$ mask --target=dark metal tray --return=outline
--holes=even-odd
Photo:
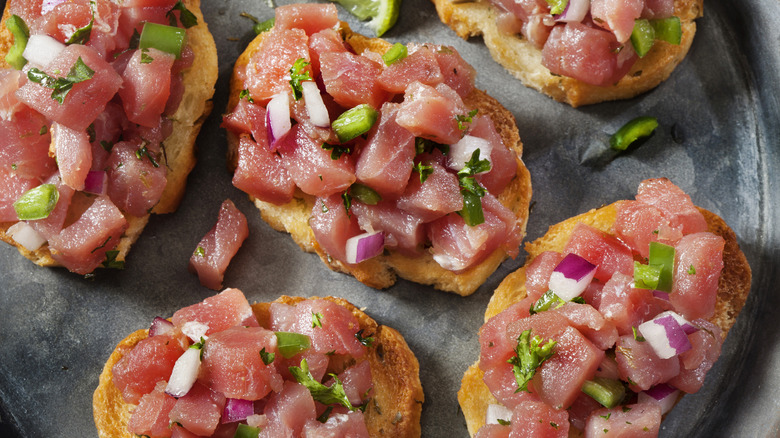
[[[470,64],[478,67],[477,85],[499,99],[515,115],[525,146],[524,159],[533,176],[534,195],[527,239],[539,238],[551,224],[594,207],[631,197],[641,179],[668,176],[692,196],[695,203],[724,217],[735,231],[754,273],[753,292],[724,346],[723,354],[698,394],[686,396],[662,424],[662,437],[775,436],[780,426],[780,272],[780,179],[780,103],[780,3],[775,0],[708,1],[691,52],[667,82],[651,92],[631,100],[573,109],[527,89],[493,62],[480,39],[464,42],[438,20],[433,5],[425,0],[404,0],[400,21],[386,36],[391,41],[453,44]],[[376,292],[350,277],[328,271],[316,256],[301,252],[290,238],[265,226],[243,193],[232,187],[225,163],[226,137],[219,127],[233,62],[252,37],[251,22],[238,16],[243,10],[265,20],[273,11],[262,1],[204,1],[203,8],[219,49],[219,76],[214,110],[198,140],[198,161],[179,212],[153,219],[131,252],[125,271],[101,270],[92,281],[59,269],[38,268],[7,246],[0,247],[0,416],[0,437],[96,436],[92,415],[92,395],[104,362],[116,344],[130,332],[145,327],[156,315],[169,316],[177,309],[211,295],[187,269],[188,259],[202,235],[214,224],[220,203],[230,197],[249,218],[251,234],[227,272],[225,285],[242,289],[251,301],[270,301],[281,295],[338,295],[348,299],[380,321],[401,331],[418,357],[426,397],[422,420],[424,437],[468,436],[456,399],[462,373],[478,358],[477,332],[490,294],[505,275],[522,265],[523,256],[506,262],[474,295],[464,298],[402,281],[388,290]],[[641,115],[658,116],[661,128],[640,147],[605,164],[582,164],[586,150],[605,143],[607,136],[631,118]],[[340,15],[362,34],[372,32],[340,10]]]

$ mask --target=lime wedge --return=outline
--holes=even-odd
[[[399,16],[401,0],[332,0],[341,5],[350,13],[362,21],[368,20],[367,26],[376,32],[377,36],[381,36],[395,24]]]

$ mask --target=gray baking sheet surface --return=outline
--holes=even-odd
[[[686,396],[662,424],[662,437],[741,437],[776,436],[780,422],[780,229],[779,218],[780,125],[778,108],[780,56],[780,4],[777,0],[707,1],[691,51],[669,80],[651,92],[631,100],[572,109],[522,86],[492,60],[479,37],[464,42],[438,20],[433,4],[425,0],[403,0],[399,23],[385,35],[392,42],[430,42],[453,45],[478,71],[477,84],[514,113],[525,147],[524,160],[532,174],[534,194],[526,240],[542,236],[550,224],[613,201],[632,197],[641,179],[667,176],[691,195],[695,203],[724,217],[736,233],[754,271],[752,293],[700,393]],[[262,221],[244,194],[233,187],[225,164],[226,140],[220,125],[233,62],[252,37],[251,22],[238,14],[246,11],[262,20],[272,17],[273,11],[265,1],[203,1],[203,9],[219,50],[219,77],[213,111],[198,139],[198,162],[178,212],[153,218],[130,254],[125,271],[100,270],[91,281],[61,269],[38,268],[8,246],[0,246],[0,437],[97,436],[92,417],[92,396],[103,364],[116,344],[130,332],[147,326],[155,316],[169,316],[177,309],[213,295],[187,269],[188,259],[202,236],[214,225],[221,202],[230,197],[248,217],[251,233],[226,273],[225,286],[241,288],[251,301],[270,301],[281,295],[338,295],[363,308],[378,321],[400,330],[419,359],[425,398],[422,419],[424,437],[466,437],[467,430],[455,396],[463,373],[478,357],[477,335],[489,297],[502,278],[522,265],[524,255],[504,263],[474,295],[465,298],[402,281],[385,291],[372,290],[348,276],[328,271],[316,256],[301,252],[288,236],[274,231]],[[655,135],[639,147],[606,163],[588,160],[624,122],[641,115],[656,116],[661,124]],[[340,16],[365,35],[372,32],[340,8]]]

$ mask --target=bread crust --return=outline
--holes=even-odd
[[[497,10],[485,0],[462,2],[458,0],[432,0],[436,7],[440,20],[449,26],[463,39],[481,35],[493,58],[525,85],[543,93],[558,101],[567,103],[574,107],[606,101],[627,99],[648,91],[667,79],[676,66],[682,61],[691,46],[696,29],[695,19],[703,15],[703,0],[675,0],[675,15],[681,19],[682,41],[678,46],[658,40],[648,54],[638,60],[627,74],[617,84],[610,86],[591,85],[569,77],[554,75],[542,64],[542,52],[525,39],[515,35],[508,35],[499,31],[496,23]]]
[[[525,266],[507,276],[498,287],[488,304],[484,318],[485,322],[505,309],[526,297],[525,280],[525,267],[537,256],[545,251],[555,251],[562,252],[577,223],[583,223],[608,233],[612,233],[612,227],[616,218],[618,205],[622,200],[611,204],[568,219],[550,227],[545,235],[524,245],[528,255]],[[745,303],[751,284],[751,270],[746,258],[740,249],[735,234],[721,217],[707,210],[699,208],[707,222],[709,231],[722,237],[725,241],[723,256],[724,267],[719,280],[715,313],[709,320],[720,327],[725,338]],[[487,406],[497,402],[483,381],[483,374],[478,361],[465,372],[458,395],[458,399],[466,420],[469,432],[473,436],[484,423]],[[569,437],[581,436],[580,431],[571,428]]]
[[[435,262],[431,254],[427,253],[419,257],[409,258],[396,253],[384,254],[355,265],[348,265],[332,258],[318,245],[308,222],[315,198],[296,190],[293,201],[280,206],[249,197],[260,211],[262,219],[278,231],[287,232],[304,251],[317,253],[325,264],[334,271],[350,274],[366,285],[380,289],[393,285],[399,277],[463,296],[471,295],[497,268],[508,256],[499,248],[481,262],[459,273],[448,271]],[[475,89],[463,99],[467,107],[479,109],[479,114],[488,115],[493,121],[505,144],[515,152],[517,169],[516,176],[498,197],[499,201],[516,215],[520,226],[521,235],[524,237],[532,192],[530,174],[522,160],[522,145],[514,116],[496,100],[480,90]],[[393,44],[378,38],[368,38],[352,32],[348,25],[342,21],[340,31],[346,42],[358,53],[369,50],[384,54]],[[263,33],[252,41],[236,62],[231,80],[228,113],[232,110],[238,102],[243,86],[236,73],[248,64],[252,55],[261,44]],[[233,170],[237,162],[238,137],[228,131],[228,162]]]
[[[198,24],[186,30],[188,42],[194,53],[193,66],[183,73],[183,81],[185,93],[177,110],[171,117],[173,124],[173,130],[170,136],[164,140],[167,171],[167,183],[160,200],[150,212],[157,214],[171,213],[177,209],[185,190],[187,176],[195,166],[195,143],[197,135],[213,107],[212,99],[218,72],[216,45],[205,21],[200,6],[200,0],[183,0],[184,5],[197,17]],[[0,239],[16,247],[22,255],[39,265],[48,267],[61,266],[52,256],[46,243],[35,251],[29,251],[17,243],[7,231],[15,222],[0,223]],[[119,251],[117,261],[124,261],[132,245],[140,236],[149,219],[150,214],[140,217],[124,214],[129,226],[115,249]],[[5,60],[5,55],[13,45],[13,35],[6,29],[5,22],[10,16],[10,4],[15,0],[8,0],[0,24],[0,69],[9,67]]]
[[[379,324],[364,312],[344,299],[326,296],[325,299],[347,308],[357,319],[366,336],[374,336],[374,342],[363,359],[370,362],[373,384],[373,396],[364,413],[366,424],[371,437],[419,437],[421,433],[420,418],[424,396],[419,377],[419,366],[418,361],[401,334],[392,328]],[[125,403],[120,392],[113,383],[111,368],[140,341],[148,336],[148,330],[139,330],[132,333],[120,342],[109,357],[99,378],[99,384],[93,395],[93,413],[99,438],[137,438],[126,429],[135,405]],[[252,308],[261,326],[268,328],[270,303],[255,303]],[[273,302],[295,305],[307,298],[282,296]]]

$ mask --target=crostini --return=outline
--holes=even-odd
[[[330,269],[350,274],[371,287],[388,288],[399,277],[462,295],[472,294],[508,255],[516,255],[525,230],[531,193],[530,175],[522,161],[522,145],[512,114],[494,99],[474,87],[475,72],[452,47],[421,44],[393,44],[355,34],[339,19],[334,5],[310,4],[277,7],[274,27],[253,40],[235,64],[227,113],[222,124],[228,129],[229,160],[234,170],[233,185],[248,193],[266,222],[279,231],[287,231],[303,250],[317,253]]]
[[[283,296],[271,303],[249,304],[240,290],[227,289],[203,302],[178,310],[170,320],[155,318],[149,330],[138,330],[120,342],[105,365],[93,399],[94,416],[99,436],[107,438],[146,436],[233,436],[238,429],[245,429],[248,436],[272,437],[327,433],[331,436],[380,437],[419,437],[421,408],[424,398],[419,378],[419,363],[401,335],[394,329],[378,324],[365,313],[343,299],[329,297],[308,299]]]
[[[568,103],[574,107],[606,101],[630,98],[652,89],[666,79],[686,55],[692,43],[696,28],[694,20],[703,14],[703,0],[634,0],[628,1],[594,0],[570,0],[561,2],[528,0],[513,3],[496,0],[459,1],[455,0],[432,0],[442,21],[464,39],[481,35],[493,58],[526,86],[536,89],[558,101]]]
[[[529,255],[526,265],[502,281],[490,301],[480,333],[480,358],[464,375],[458,398],[472,436],[503,436],[516,429],[523,437],[544,430],[551,436],[657,436],[662,417],[683,394],[697,392],[720,353],[722,343],[743,306],[750,289],[751,271],[732,231],[719,216],[694,206],[689,196],[667,179],[653,179],[642,182],[635,200],[619,202],[576,216],[549,228],[545,236],[525,245]]]
[[[87,274],[100,266],[119,267],[148,221],[150,213],[168,213],[176,210],[185,189],[186,179],[195,162],[194,146],[197,134],[210,110],[217,74],[216,46],[201,13],[199,0],[134,1],[121,4],[106,0],[47,2],[11,0],[6,3],[0,34],[2,97],[0,101],[0,174],[3,190],[0,196],[0,239],[16,246],[23,255],[41,266],[63,266],[76,273]]]

